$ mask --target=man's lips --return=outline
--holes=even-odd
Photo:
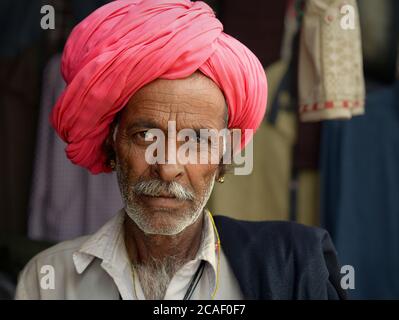
[[[155,196],[155,197],[170,198],[177,198],[173,195],[167,194],[163,193],[163,194],[158,195],[160,196]]]
[[[181,200],[176,198],[176,197],[170,195],[150,196],[144,195],[139,196],[141,197],[144,202],[150,206],[157,207],[162,207],[175,208],[179,207],[183,204],[184,204],[185,200]]]

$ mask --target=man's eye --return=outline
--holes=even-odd
[[[138,140],[147,141],[153,141],[155,136],[148,130],[144,130],[146,131],[141,131],[134,134],[134,137],[140,139]]]

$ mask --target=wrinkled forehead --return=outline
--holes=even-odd
[[[127,127],[141,122],[144,126],[149,127],[166,128],[169,121],[175,121],[177,126],[181,129],[186,128],[195,128],[199,127],[220,129],[226,126],[227,109],[225,99],[223,93],[217,85],[210,79],[199,72],[197,72],[186,78],[173,80],[165,79],[158,79],[150,83],[139,90],[135,93],[121,113],[119,121],[121,127]]]

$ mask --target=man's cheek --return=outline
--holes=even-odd
[[[125,171],[128,175],[130,180],[135,180],[141,177],[143,177],[148,173],[149,165],[144,161],[146,160],[142,157],[136,156],[131,156],[125,160]]]

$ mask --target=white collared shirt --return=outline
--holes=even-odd
[[[133,277],[130,262],[125,248],[123,222],[125,218],[124,210],[120,210],[117,215],[108,222],[98,231],[94,234],[61,243],[44,251],[33,258],[21,272],[17,288],[16,299],[119,299],[119,295],[124,300],[145,299],[137,274]],[[219,257],[216,244],[217,234],[213,226],[209,211],[205,210],[204,222],[200,247],[195,258],[182,266],[171,279],[165,295],[166,300],[183,299],[191,280],[201,261],[205,260],[205,267],[202,277],[191,298],[195,300],[211,299],[215,291],[214,299],[243,299],[242,294],[236,279],[221,248]]]

